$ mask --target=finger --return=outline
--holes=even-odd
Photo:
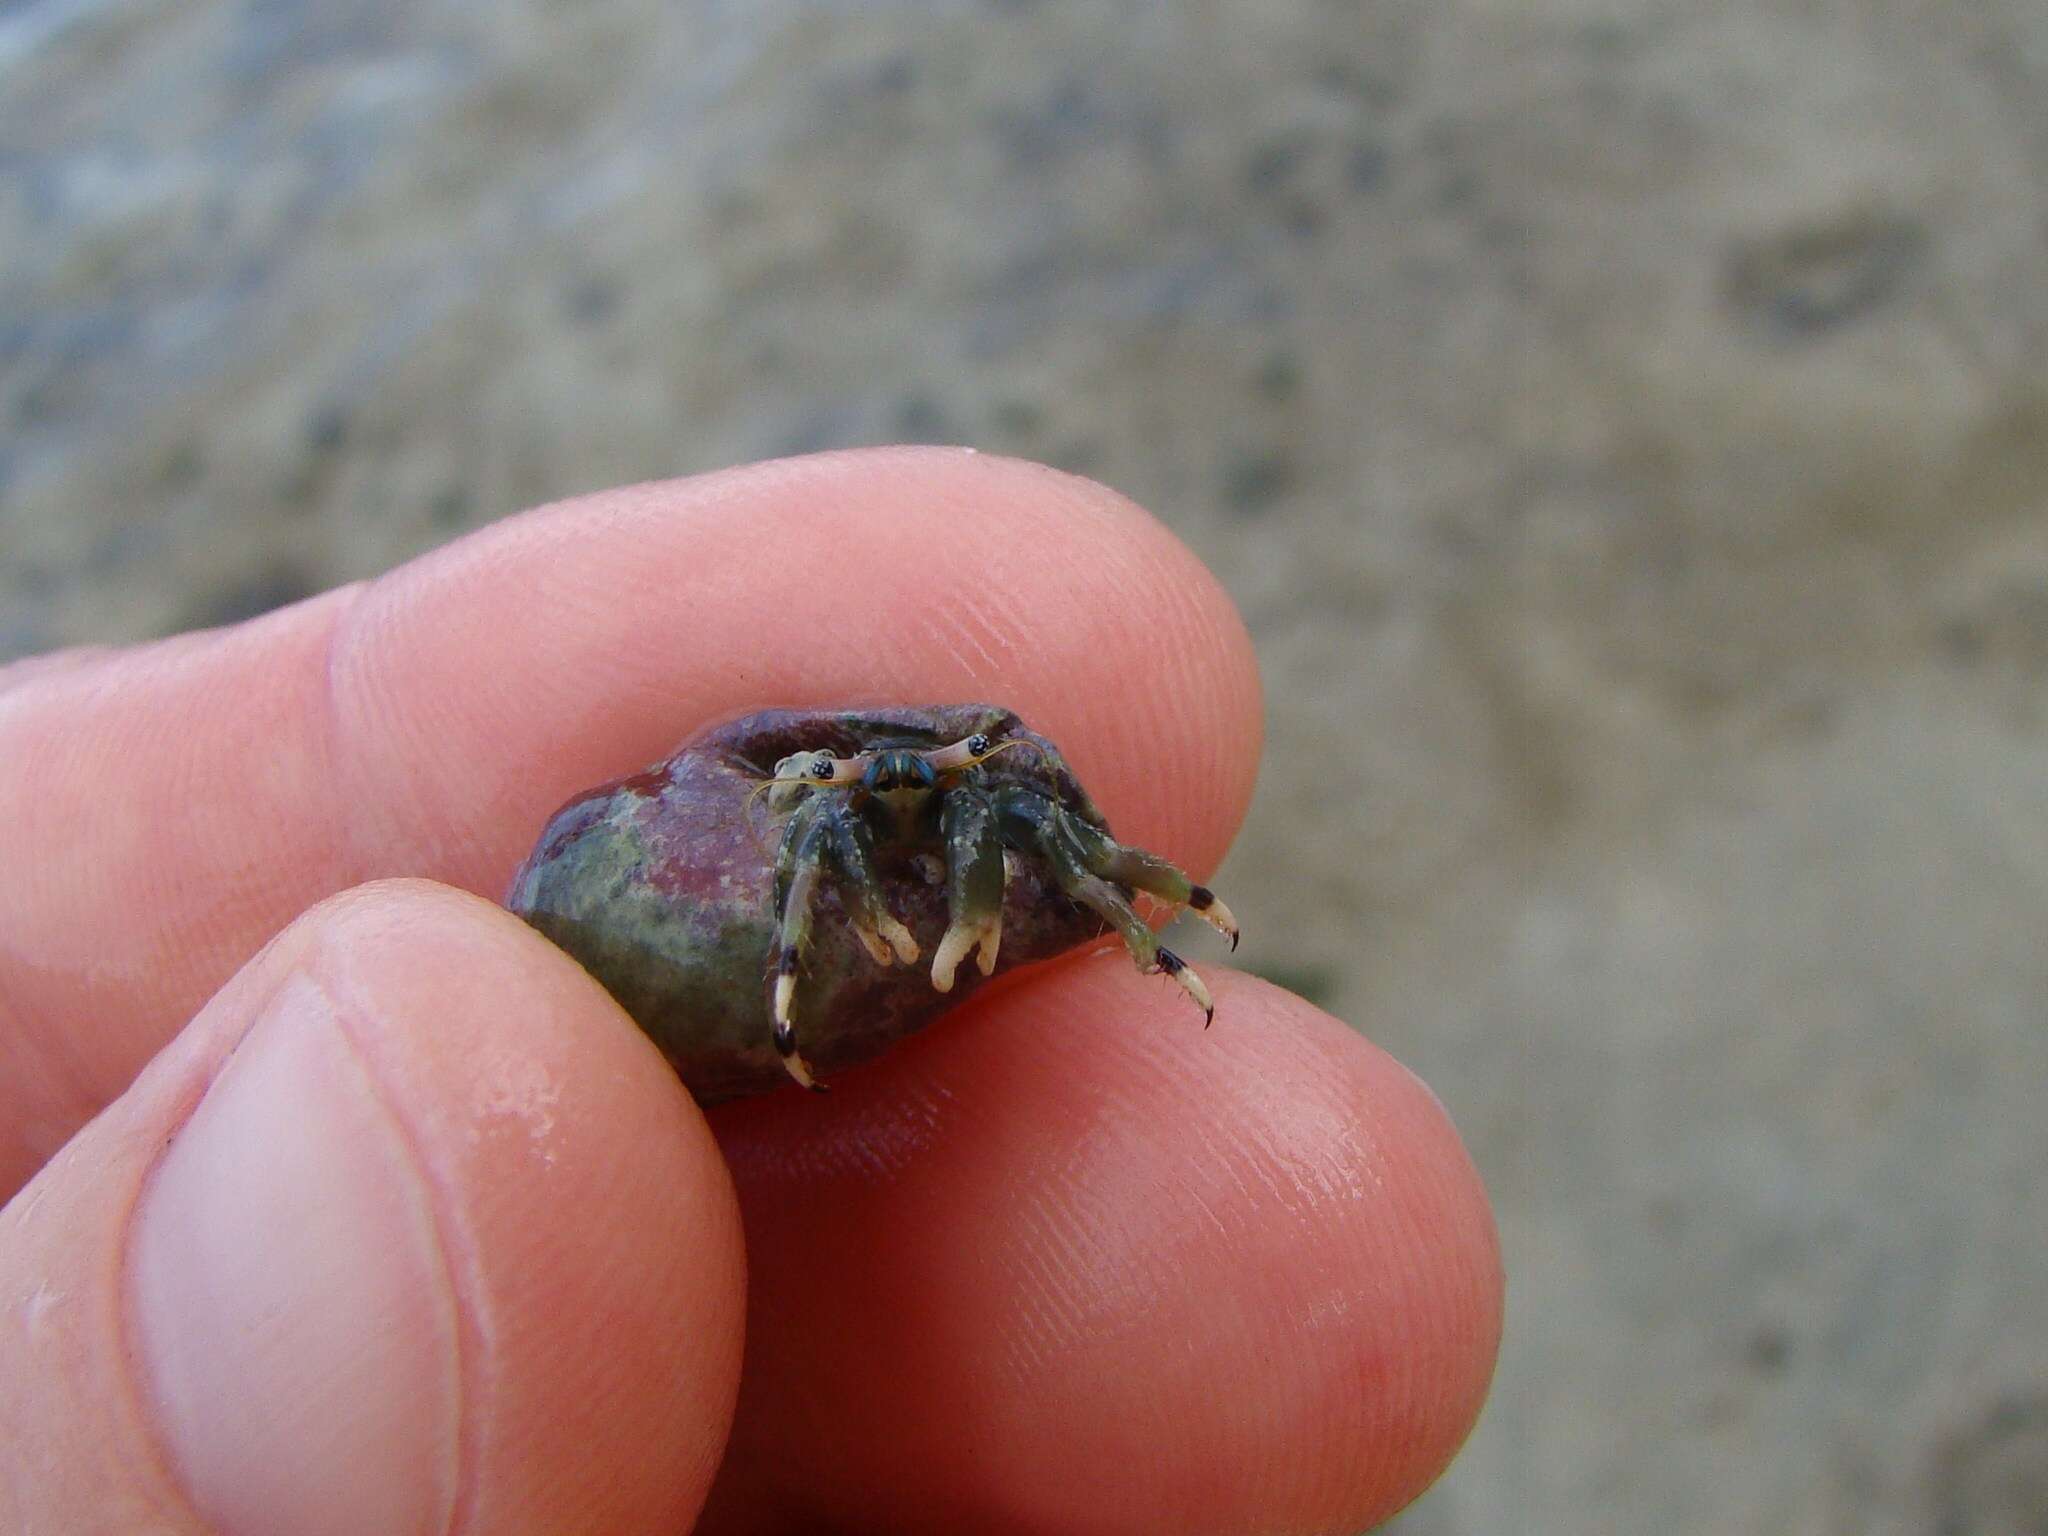
[[[0,1129],[1,1194],[126,1082],[199,1002],[290,916],[323,895],[374,876],[414,872],[497,897],[546,816],[573,792],[645,765],[706,724],[761,705],[986,700],[1009,705],[1060,743],[1122,834],[1200,870],[1217,860],[1248,803],[1261,729],[1256,678],[1243,629],[1215,581],[1161,525],[1104,488],[1044,468],[953,451],[901,450],[827,456],[600,494],[506,521],[363,587],[343,589],[237,628],[47,667],[0,691],[0,846],[8,849],[9,879],[0,885]]]
[[[1237,974],[1217,974],[1215,1027],[1205,1033],[1184,998],[1112,952],[1029,972],[873,1066],[839,1075],[830,1101],[794,1095],[733,1105],[712,1116],[741,1192],[752,1274],[747,1362],[732,1449],[705,1530],[1181,1532],[1264,1530],[1356,1532],[1410,1501],[1440,1471],[1472,1425],[1492,1372],[1503,1295],[1497,1244],[1482,1187],[1440,1105],[1419,1082],[1353,1032],[1290,995]]]
[[[119,1100],[82,1131],[0,1215],[0,1530],[207,1533],[676,1531],[686,1528],[710,1479],[729,1421],[742,1336],[743,1268],[732,1188],[701,1117],[656,1054],[585,974],[499,909],[447,889],[414,882],[364,887],[312,911],[237,976]]]

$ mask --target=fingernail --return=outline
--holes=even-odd
[[[128,1250],[128,1295],[144,1400],[176,1476],[199,1512],[223,1536],[296,1536],[348,1532],[428,1533],[446,1530],[454,1495],[458,1395],[457,1323],[452,1288],[425,1178],[402,1130],[340,1024],[332,999],[313,979],[290,977],[233,1053],[148,1180],[133,1219]]]

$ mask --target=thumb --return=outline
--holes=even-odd
[[[441,887],[412,882],[367,886],[314,908],[245,968],[131,1086],[0,1212],[0,1530],[215,1534],[677,1531],[695,1517],[728,1430],[739,1365],[744,1284],[737,1202],[703,1119],[654,1050],[585,974],[503,911]]]

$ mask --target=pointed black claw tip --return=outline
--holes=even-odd
[[[830,1085],[822,1081],[813,1080],[808,1086],[809,1090],[818,1094],[824,1094],[830,1092]]]
[[[1234,953],[1238,946],[1241,936],[1238,932],[1231,935],[1231,952]]]
[[[1214,1011],[1213,1007],[1205,1010],[1205,1032],[1213,1023]]]

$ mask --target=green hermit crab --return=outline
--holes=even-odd
[[[1238,926],[1224,903],[1167,860],[1118,842],[1054,745],[1004,708],[965,704],[839,712],[766,710],[713,729],[652,769],[579,796],[554,816],[515,878],[506,904],[584,965],[663,1049],[704,1104],[767,1089],[788,1078],[822,1091],[819,1075],[864,1061],[925,1024],[996,971],[1054,955],[1113,930],[1143,972],[1168,975],[1211,1017],[1209,991],[1180,957],[1161,944],[1133,902],[1141,891],[1171,909],[1189,909],[1237,944]]]

